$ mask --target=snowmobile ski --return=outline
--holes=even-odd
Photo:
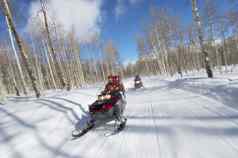
[[[122,129],[123,131],[126,125],[127,119],[125,117],[125,119],[119,126],[116,130],[118,132],[122,131]]]
[[[106,133],[105,136],[107,137],[115,135],[119,133],[125,129],[127,120],[126,118],[125,121],[119,125],[116,129],[109,133]]]
[[[94,125],[92,125],[87,128],[81,131],[77,129],[75,129],[72,133],[72,140],[74,140],[81,137],[87,133],[94,128]]]

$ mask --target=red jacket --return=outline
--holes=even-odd
[[[107,83],[103,92],[104,93],[110,93],[119,92],[123,92],[124,94],[125,90],[125,89],[122,83],[121,84],[121,80],[119,76],[115,75],[116,76],[109,76],[109,80],[112,81]]]
[[[111,82],[113,83],[107,83],[103,92],[106,93],[120,92],[120,91],[124,93],[125,92],[125,88],[124,88],[123,84],[119,83],[115,83]]]

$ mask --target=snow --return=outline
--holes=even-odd
[[[59,90],[45,92],[43,97],[39,99],[32,97],[9,97],[5,105],[0,105],[0,158],[89,158],[93,157],[104,158],[132,158],[136,157],[145,158],[198,158],[202,157],[213,158],[237,158],[238,152],[238,74],[234,72],[220,75],[216,74],[214,79],[207,79],[203,73],[190,73],[179,79],[178,76],[171,77],[161,76],[143,77],[145,88],[136,91],[132,89],[133,85],[133,79],[126,79],[124,82],[127,89],[127,108],[125,114],[128,119],[126,130],[116,135],[106,136],[106,134],[112,130],[114,124],[110,123],[103,127],[100,127],[88,133],[79,139],[71,140],[71,133],[78,121],[82,119],[87,109],[88,105],[96,99],[96,94],[100,93],[103,84],[87,86],[81,89],[68,92]]]

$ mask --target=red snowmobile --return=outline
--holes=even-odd
[[[83,122],[80,122],[77,128],[73,131],[72,136],[75,137],[79,137],[86,133],[91,129],[102,125],[112,121],[115,121],[114,127],[115,131],[119,131],[123,130],[126,124],[127,119],[123,116],[123,114],[125,107],[126,103],[124,95],[120,92],[115,92],[117,93],[105,94],[101,94],[99,95],[97,100],[89,106],[89,112],[87,116],[86,117],[86,121],[84,120],[80,120]]]

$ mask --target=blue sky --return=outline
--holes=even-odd
[[[145,0],[135,5],[128,5],[126,10],[124,14],[123,14],[119,17],[113,18],[112,15],[107,14],[108,18],[105,22],[105,26],[103,30],[102,35],[107,38],[112,38],[117,45],[121,54],[122,58],[126,62],[137,59],[137,54],[136,37],[140,36],[140,34],[144,32],[146,24],[149,22],[150,16],[150,8],[153,6],[161,7],[163,6],[168,8],[169,10],[177,7],[177,12],[181,14],[181,16],[182,16],[186,17],[183,19],[185,23],[189,21],[190,21],[190,14],[185,16],[186,12],[188,13],[190,10],[189,6],[186,6],[186,4],[181,5],[180,3],[174,3],[170,6],[168,2],[169,1],[163,0],[159,1],[153,0]],[[185,12],[183,11],[186,10]]]
[[[143,33],[146,25],[150,18],[150,7],[163,7],[168,9],[171,14],[179,16],[183,22],[184,25],[190,24],[192,19],[191,11],[191,7],[189,1],[183,0],[142,0],[134,5],[127,5],[127,7],[124,14],[119,17],[113,17],[112,12],[108,12],[106,21],[104,21],[105,26],[102,33],[103,37],[110,38],[114,40],[118,47],[122,57],[126,62],[137,58],[137,54],[136,37]],[[226,0],[216,0],[221,10],[226,10],[228,7]],[[105,5],[111,10],[116,6],[115,1]],[[200,6],[202,6],[203,1],[200,1]]]
[[[143,33],[146,25],[150,19],[150,9],[152,6],[161,7],[167,8],[170,12],[170,13],[181,17],[184,25],[191,23],[191,9],[190,5],[189,0],[102,0],[101,9],[100,7],[102,18],[100,25],[100,33],[103,40],[113,40],[116,46],[120,53],[121,59],[125,62],[132,61],[137,59],[137,54],[136,37]],[[25,27],[29,16],[30,5],[34,0],[13,0],[13,3],[18,7],[13,7],[19,17],[17,22],[17,26],[19,30]],[[0,31],[1,39],[7,38],[5,23],[3,18],[1,15],[0,20]],[[226,0],[215,0],[217,3],[221,11],[227,10],[229,7]],[[121,8],[120,12],[117,14],[116,10],[119,6]],[[201,8],[204,0],[198,1]]]

